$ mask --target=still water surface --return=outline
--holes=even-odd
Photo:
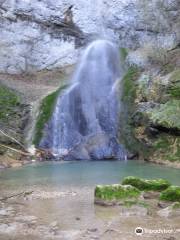
[[[13,169],[9,169],[5,171],[0,171],[0,179],[1,185],[6,185],[10,187],[23,186],[21,187],[37,185],[41,186],[58,187],[67,186],[84,187],[89,186],[91,187],[97,184],[108,184],[119,183],[124,177],[129,176],[135,176],[152,179],[153,178],[164,178],[168,180],[173,184],[180,185],[180,170],[152,164],[145,163],[138,161],[93,161],[81,161],[79,162],[56,162],[38,163],[30,165],[25,166],[21,168]]]

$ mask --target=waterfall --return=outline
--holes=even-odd
[[[93,42],[86,48],[72,80],[72,84],[63,95],[58,97],[56,105],[52,117],[44,131],[44,135],[41,141],[40,146],[43,148],[49,149],[57,159],[73,160],[74,159],[125,159],[126,155],[125,151],[118,141],[117,135],[118,131],[120,106],[120,97],[116,87],[117,83],[121,78],[121,73],[119,55],[119,51],[111,42],[104,40],[97,40]]]

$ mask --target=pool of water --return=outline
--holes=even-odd
[[[170,219],[167,223],[167,219],[152,215],[142,216],[131,216],[121,215],[122,210],[118,208],[114,207],[105,208],[94,204],[94,186],[97,184],[106,184],[119,183],[124,177],[132,175],[147,178],[163,178],[167,179],[173,184],[179,185],[180,179],[180,171],[176,169],[146,163],[138,161],[102,161],[96,162],[88,161],[80,162],[51,162],[37,163],[20,168],[4,170],[0,171],[0,194],[1,198],[18,194],[24,192],[34,192],[25,198],[21,196],[10,198],[4,202],[0,202],[0,210],[5,211],[12,208],[12,213],[6,216],[0,214],[0,239],[7,240],[11,239],[12,234],[14,240],[26,239],[31,240],[35,239],[40,240],[44,239],[44,234],[49,239],[63,239],[72,240],[83,239],[87,240],[92,239],[97,239],[97,233],[100,240],[123,239],[126,235],[128,240],[135,240],[134,230],[137,226],[137,221],[139,226],[148,227],[155,230],[157,226],[162,229],[167,228],[175,229],[178,225],[179,219]],[[37,219],[35,223],[27,222],[26,218],[34,216]],[[112,231],[109,234],[109,229],[118,229],[118,234],[115,238]],[[54,238],[53,224],[57,224],[56,234],[61,234]],[[3,224],[7,224],[6,229],[10,233],[6,234],[2,230]],[[79,237],[74,237],[70,235],[74,232],[78,231]],[[66,231],[69,237],[58,237]],[[90,233],[88,229],[97,229],[97,231]],[[146,239],[153,238],[148,234]],[[164,239],[162,235],[162,238],[157,238],[161,240]],[[92,238],[88,235],[92,233]],[[106,234],[111,236],[105,237]],[[26,220],[18,220],[19,218]]]
[[[93,186],[97,184],[106,184],[119,183],[124,177],[129,176],[135,176],[152,179],[153,178],[164,178],[168,180],[173,184],[180,185],[180,171],[177,169],[147,163],[139,161],[94,161],[96,162],[88,161],[82,161],[78,162],[55,162],[37,163],[30,165],[25,166],[21,168],[13,169],[9,169],[4,171],[0,171],[0,185],[12,187],[23,186],[31,186],[35,185],[46,186],[58,187],[65,186]]]

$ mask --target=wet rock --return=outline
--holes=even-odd
[[[17,168],[17,167],[21,167],[23,164],[20,162],[15,162],[11,164],[10,167]]]
[[[37,219],[37,217],[33,216],[19,216],[15,217],[15,220],[19,222],[23,222],[24,224],[24,222],[31,223],[36,223]]]
[[[93,228],[91,229],[87,229],[87,231],[92,232],[97,232],[99,230],[97,228]]]
[[[144,199],[155,199],[159,198],[160,193],[158,192],[151,191],[149,192],[144,192],[143,195]]]
[[[5,169],[7,167],[1,164],[0,165],[0,169]]]
[[[120,215],[125,216],[147,216],[148,214],[148,209],[144,207],[135,205],[129,208],[125,207],[127,208],[122,208],[121,212],[120,210]]]
[[[18,223],[14,222],[13,223],[7,224],[0,224],[0,234],[12,234],[22,230],[24,225],[22,223]]]
[[[0,209],[0,216],[7,216],[8,215],[8,211],[6,209],[2,209],[1,211]]]
[[[157,214],[162,217],[168,217],[166,218],[171,217],[180,217],[180,203],[176,202],[178,203],[174,203],[170,206],[164,209],[158,211]]]
[[[166,201],[159,201],[157,205],[159,205],[157,206],[163,209],[166,208],[170,205],[171,205],[171,203]]]

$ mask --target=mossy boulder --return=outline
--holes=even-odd
[[[136,188],[132,186],[127,185],[115,184],[113,185],[103,185],[105,186],[100,185],[96,186],[95,191],[95,198],[97,199],[111,201],[116,200],[114,201],[129,199],[136,199],[139,197],[140,193],[140,191]]]
[[[131,177],[126,177],[122,182],[123,185],[129,185],[133,186],[142,191],[161,191],[167,189],[170,185],[170,184],[167,180],[161,179],[148,180],[139,178],[137,177],[129,176]]]
[[[170,186],[170,187],[163,191],[160,196],[160,200],[169,201],[176,202],[180,202],[180,187],[178,186]]]

